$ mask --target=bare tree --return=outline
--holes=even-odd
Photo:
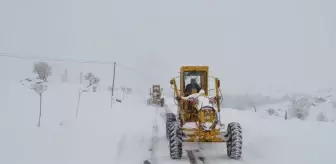
[[[38,79],[40,79],[46,82],[47,82],[47,78],[52,74],[52,69],[50,65],[48,63],[44,62],[37,62],[39,63],[35,63],[33,68],[33,72],[38,74]]]
[[[84,76],[85,80],[88,80],[89,84],[87,87],[88,88],[93,85],[97,85],[100,81],[100,78],[96,77],[93,73],[90,72],[88,73]]]
[[[42,95],[44,91],[46,91],[48,86],[47,85],[42,82],[44,81],[39,81],[41,82],[37,82],[30,85],[30,88],[36,92],[39,96],[40,100],[40,109],[39,114],[38,127],[40,127],[40,123],[42,110]]]

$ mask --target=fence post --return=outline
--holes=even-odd
[[[114,62],[113,75],[113,80],[111,90],[111,107],[112,109],[113,100],[114,92],[114,88],[115,76],[116,62]]]

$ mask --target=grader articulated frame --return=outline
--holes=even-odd
[[[209,96],[210,89],[209,88],[209,74],[208,76],[209,66],[182,66],[180,69],[180,80],[180,90],[177,86],[176,77],[170,80],[177,102],[176,104],[178,109],[176,115],[172,113],[166,113],[166,133],[170,148],[170,155],[172,159],[181,159],[183,151],[182,142],[226,142],[227,148],[227,155],[233,159],[240,159],[242,151],[242,136],[240,124],[236,122],[232,122],[228,124],[227,129],[223,129],[224,127],[220,120],[220,105],[221,103],[220,80],[214,77],[215,88],[215,96]],[[190,89],[186,85],[188,79],[191,79],[199,85],[198,89],[193,88],[191,93],[189,93]],[[202,99],[194,98],[188,98],[189,94],[201,93],[203,93],[198,95],[203,97]],[[195,83],[191,84],[195,86]]]

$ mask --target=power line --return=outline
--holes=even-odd
[[[122,65],[117,63],[116,66],[119,67],[129,70],[136,73],[139,73],[148,77],[149,78],[162,78],[160,77],[159,76],[148,73],[142,72],[133,68]]]
[[[24,56],[12,55],[8,55],[8,53],[0,53],[0,57],[15,58],[21,59],[34,60],[38,59],[41,60],[46,60],[62,62],[82,63],[85,63],[90,64],[88,63],[97,64],[102,64],[111,65],[115,62],[113,61],[107,61],[107,62],[91,60],[82,60],[66,58],[53,58],[49,57],[33,56]]]
[[[126,65],[122,65],[117,63],[118,68],[119,67],[123,67],[121,68],[127,69],[134,72],[139,72],[139,71],[133,68],[125,66]]]
[[[25,56],[13,55],[9,55],[9,53],[0,53],[0,57],[13,58],[28,60],[45,60],[61,62],[67,62],[83,64],[96,64],[109,65],[113,65],[114,63],[114,61],[105,61],[87,60],[82,60],[67,58],[54,58],[50,57],[34,56]],[[116,66],[125,69],[138,73],[149,76],[151,76],[147,73],[141,72],[133,68],[117,63],[116,62]],[[151,77],[153,77],[152,75]]]

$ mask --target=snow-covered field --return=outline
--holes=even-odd
[[[0,152],[2,155],[0,159],[0,163],[15,164],[88,164],[97,163],[101,164],[108,163],[126,163],[122,161],[130,161],[128,163],[133,163],[137,161],[143,161],[142,157],[146,155],[146,146],[148,146],[150,141],[153,121],[145,118],[153,118],[153,109],[144,107],[142,101],[127,99],[124,106],[117,103],[113,104],[113,109],[110,108],[110,92],[92,93],[83,93],[80,101],[78,118],[76,120],[76,111],[78,99],[78,87],[65,84],[50,86],[43,96],[41,127],[37,127],[39,112],[39,98],[35,92],[22,86],[17,82],[9,82],[6,86],[2,85],[1,90],[2,90],[0,108],[1,135],[0,136]],[[131,100],[131,104],[126,102]]]
[[[76,118],[76,111],[78,99],[78,86],[66,84],[51,84],[43,96],[41,127],[37,127],[39,111],[39,98],[35,92],[22,85],[17,81],[6,81],[4,85],[1,85],[0,122],[1,133],[0,138],[0,163],[10,164],[126,164],[143,163],[144,160],[149,159],[160,164],[169,164],[190,163],[184,152],[184,157],[179,161],[174,161],[169,158],[168,145],[165,135],[165,127],[164,120],[161,116],[165,112],[164,108],[146,106],[145,96],[137,95],[128,96],[123,103],[114,103],[110,109],[110,92],[83,93],[80,100],[78,118]],[[226,155],[225,144],[212,144],[204,145],[205,158],[209,164],[230,163],[263,164],[332,164],[336,163],[336,157],[333,156],[336,145],[336,124],[329,122],[290,120],[274,117],[265,117],[252,111],[241,111],[227,108],[223,108],[221,114],[223,122],[238,121],[242,124],[243,132],[243,158],[238,161],[229,160]],[[172,99],[167,99],[168,106],[172,111],[176,111]],[[150,152],[148,148],[152,148],[154,152]],[[158,129],[153,128],[154,124]],[[153,134],[156,140],[153,141]]]
[[[304,102],[300,104],[302,106],[299,106],[293,105],[291,101],[285,101],[277,103],[258,106],[256,107],[256,112],[264,117],[277,117],[284,118],[286,115],[286,111],[288,119],[300,119],[297,117],[299,112],[303,114],[301,115],[305,115],[303,119],[301,120],[316,122],[335,122],[336,120],[336,109],[330,101],[316,103],[315,102],[313,106],[305,107],[302,105],[307,105],[311,103],[312,102]],[[251,108],[251,110],[255,110],[254,108]]]

